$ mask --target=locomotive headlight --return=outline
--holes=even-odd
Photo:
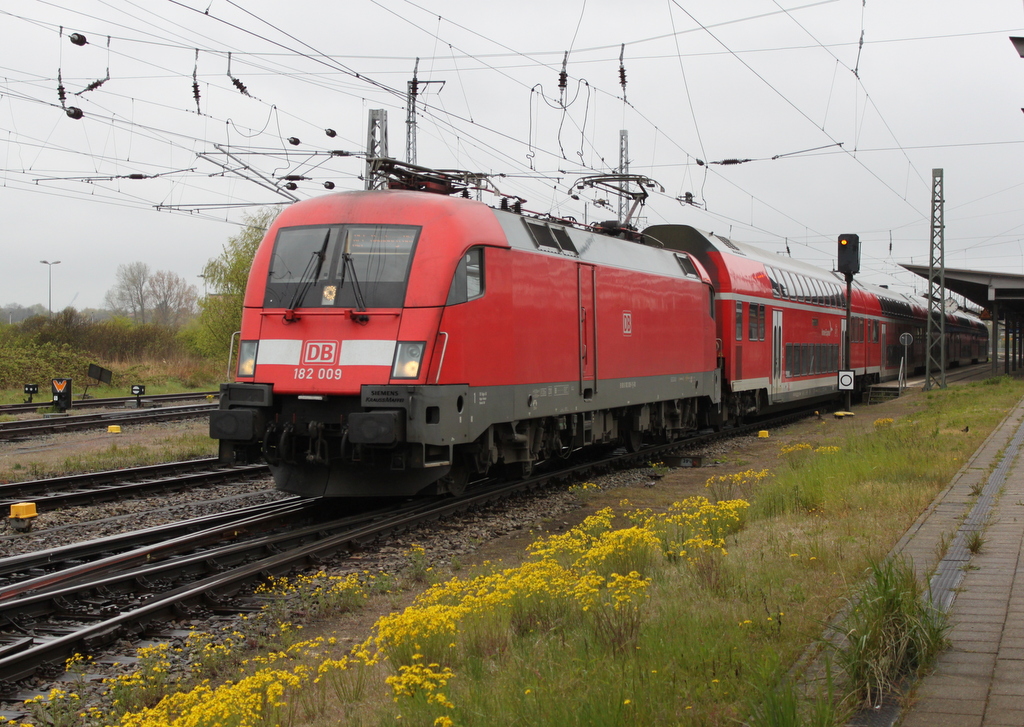
[[[397,342],[392,374],[393,379],[415,379],[419,377],[421,363],[425,347],[425,342]]]
[[[245,340],[240,342],[237,372],[237,377],[251,377],[254,375],[256,358],[258,346],[258,340]]]

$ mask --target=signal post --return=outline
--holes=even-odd
[[[852,406],[852,394],[855,375],[851,361],[852,307],[852,283],[854,275],[860,272],[860,249],[859,234],[845,234],[838,237],[838,271],[844,274],[846,285],[846,329],[843,343],[844,347],[844,362],[848,369],[847,371],[839,370],[838,375],[839,388],[846,391],[845,398],[845,407],[848,411]]]

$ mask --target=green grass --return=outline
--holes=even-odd
[[[910,565],[904,560],[888,559],[870,564],[867,582],[850,612],[837,628],[845,638],[845,643],[837,650],[837,661],[848,679],[848,690],[867,706],[878,706],[885,695],[896,690],[903,680],[917,675],[920,670],[928,666],[945,646],[949,624],[946,615],[931,606]]]
[[[159,440],[152,445],[130,444],[126,445],[113,443],[103,450],[94,453],[68,456],[57,464],[46,464],[36,461],[31,461],[24,465],[15,462],[8,470],[0,470],[0,481],[18,482],[78,473],[102,471],[215,456],[217,451],[217,443],[204,433],[195,432],[172,435]]]

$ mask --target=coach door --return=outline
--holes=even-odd
[[[591,399],[597,391],[597,351],[596,292],[596,268],[592,265],[580,263],[578,267],[579,351],[579,368],[580,392],[584,399]]]
[[[783,311],[779,309],[772,309],[772,358],[770,391],[773,403],[782,392],[783,353],[784,345],[782,331],[782,317]]]

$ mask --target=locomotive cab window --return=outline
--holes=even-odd
[[[265,296],[265,306],[293,309],[303,307],[338,307],[395,308],[403,305],[410,267],[420,228],[411,226],[377,225],[337,225],[285,228],[279,230],[272,255]]]
[[[463,255],[457,267],[449,292],[446,305],[454,305],[466,302],[480,297],[485,293],[484,276],[484,255],[483,248],[476,247],[469,250]]]

